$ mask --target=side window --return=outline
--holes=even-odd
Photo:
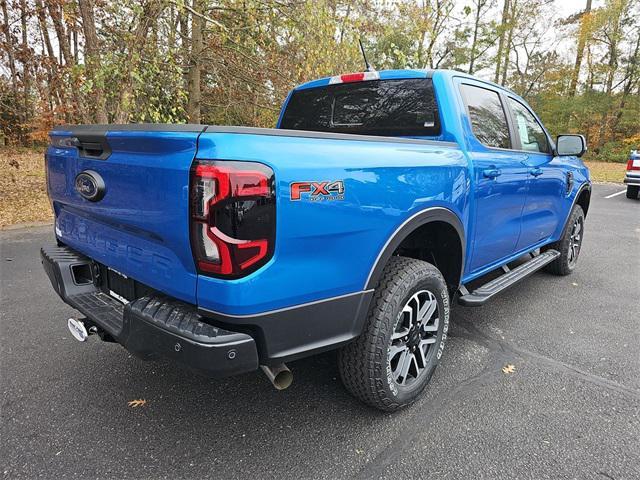
[[[505,113],[499,96],[497,92],[483,88],[465,84],[461,84],[461,91],[463,99],[470,116],[473,132],[476,138],[482,143],[487,146],[507,149],[511,147],[511,143],[508,126]]]
[[[509,97],[509,103],[510,107],[513,112],[517,133],[520,139],[522,149],[528,151],[534,152],[549,153],[549,146],[547,137],[542,127],[528,109],[519,102]]]

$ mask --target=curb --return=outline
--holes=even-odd
[[[53,226],[53,221],[43,221],[39,222],[27,222],[4,226],[0,227],[0,232],[5,232],[18,230],[49,226]]]

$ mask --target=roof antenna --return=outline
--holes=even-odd
[[[375,68],[371,65],[369,63],[367,59],[364,47],[362,42],[360,38],[358,40],[362,55],[364,60],[366,72],[376,72]]]

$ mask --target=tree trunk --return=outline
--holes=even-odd
[[[516,17],[517,0],[514,0],[510,6],[509,19],[509,27],[505,44],[504,45],[504,61],[501,73],[502,76],[501,83],[504,86],[506,82],[509,64],[511,49],[511,45],[514,31],[515,27]]]
[[[586,22],[590,14],[592,5],[592,0],[586,0],[586,6],[581,19],[577,47],[576,57],[569,90],[569,96],[574,97],[576,93],[580,70],[585,48],[587,32],[586,26]]]
[[[41,0],[35,0],[36,15],[41,33],[43,45],[43,52],[46,52],[47,56],[48,86],[47,90],[52,98],[50,100],[50,104],[63,105],[64,101],[64,89],[60,89],[60,80],[58,74],[58,60],[52,45],[46,21],[46,12]],[[66,121],[68,122],[72,120],[67,116]]]
[[[345,26],[349,18],[351,11],[352,5],[350,2],[347,6],[347,10],[343,19],[341,23],[339,39],[339,43],[342,44],[343,42],[345,30]]]
[[[0,4],[3,12],[3,23],[2,28],[6,44],[6,50],[8,58],[12,85],[14,92],[17,92],[18,87],[17,80],[17,75],[15,61],[15,53],[13,49],[14,43],[12,39],[9,27],[10,21],[8,14],[6,0],[0,0]]]
[[[192,21],[191,44],[189,68],[187,75],[188,100],[187,109],[188,118],[190,123],[200,124],[201,119],[201,73],[202,65],[201,58],[203,47],[203,39],[204,19],[198,16],[192,15]],[[194,0],[194,8],[198,13],[203,13],[203,0]]]
[[[496,57],[496,67],[494,79],[494,83],[498,83],[500,78],[502,58],[504,45],[505,37],[506,32],[505,27],[508,21],[509,13],[509,0],[504,0],[504,4],[503,8],[501,24],[501,31],[498,44],[498,49]]]
[[[58,1],[46,0],[45,4],[47,7],[54,26],[61,54],[61,64],[63,57],[66,67],[74,67],[76,63],[70,47],[70,39],[68,34],[65,30],[62,15],[61,7]],[[79,86],[73,76],[73,71],[69,70],[68,73],[70,81],[63,83],[68,83],[71,90],[70,96],[73,98],[73,106],[77,119],[82,123],[87,123],[88,120],[84,106],[83,99],[79,94]]]
[[[177,13],[178,17],[178,29],[180,40],[180,54],[181,63],[184,67],[182,70],[184,86],[188,88],[188,65],[190,65],[190,45],[188,40],[189,38],[189,14],[187,10],[183,8],[179,8]]]
[[[25,125],[29,122],[31,113],[30,104],[31,75],[32,55],[28,43],[27,20],[29,14],[28,12],[26,0],[20,0],[21,20],[22,46],[21,44],[23,69],[22,76],[23,83],[22,102],[22,108],[23,110],[21,114],[22,120]]]
[[[442,0],[436,0],[435,5],[435,15],[433,19],[433,24],[429,41],[427,46],[426,53],[426,59],[428,62],[429,68],[434,68],[433,59],[433,51],[438,35],[438,31],[440,27],[440,22],[442,14]]]
[[[76,64],[79,62],[79,58],[78,49],[79,51],[78,44],[78,32],[76,28],[74,28],[73,32],[72,30],[73,36],[73,50],[74,60]]]
[[[610,131],[613,134],[616,130],[619,123],[623,115],[627,99],[630,94],[636,82],[640,83],[638,76],[638,64],[640,61],[640,36],[637,36],[634,51],[630,57],[627,66],[625,74],[626,82],[625,80],[620,103],[612,123]]]
[[[172,2],[169,7],[170,8],[169,17],[170,18],[169,25],[169,30],[167,36],[167,46],[169,52],[174,52],[176,45],[176,34],[178,26],[179,20],[179,16],[176,10],[175,6]]]
[[[65,31],[61,10],[58,2],[52,1],[47,1],[46,4],[48,8],[49,14],[52,20],[62,55],[66,64],[71,66],[76,65],[70,47],[70,42],[67,34]]]
[[[608,70],[606,78],[606,92],[609,96],[612,93],[614,77],[618,66],[618,26],[617,24],[612,36],[611,41],[609,48],[609,55]]]
[[[128,46],[129,60],[128,70],[129,74],[125,76],[121,87],[115,115],[115,123],[128,123],[132,107],[133,93],[133,78],[131,72],[137,71],[141,62],[141,58],[144,48],[150,27],[159,15],[164,7],[164,3],[159,0],[147,0],[143,5],[143,9],[134,31],[131,42]]]
[[[39,24],[39,26],[43,36],[43,40],[45,45],[47,54],[52,60],[56,60],[55,52],[54,52],[46,22],[46,13],[42,4],[42,0],[35,0],[36,12]]]
[[[477,0],[476,7],[477,7],[474,25],[474,30],[472,44],[470,54],[470,62],[468,72],[469,74],[473,74],[474,70],[474,66],[476,53],[477,39],[480,20],[481,10],[484,5],[484,0]]]
[[[106,111],[106,103],[104,91],[99,73],[101,69],[101,61],[98,35],[97,37],[94,15],[94,8],[92,0],[78,0],[79,9],[82,20],[82,26],[85,39],[85,61],[87,69],[87,76],[91,77],[93,84],[93,93],[95,100],[95,119],[97,123],[108,123],[108,119]]]

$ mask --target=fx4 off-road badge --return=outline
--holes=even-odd
[[[343,180],[339,180],[335,181],[305,182],[294,182],[290,184],[290,197],[292,201],[297,201],[306,198],[312,201],[327,201],[344,200],[344,193],[345,189]]]

